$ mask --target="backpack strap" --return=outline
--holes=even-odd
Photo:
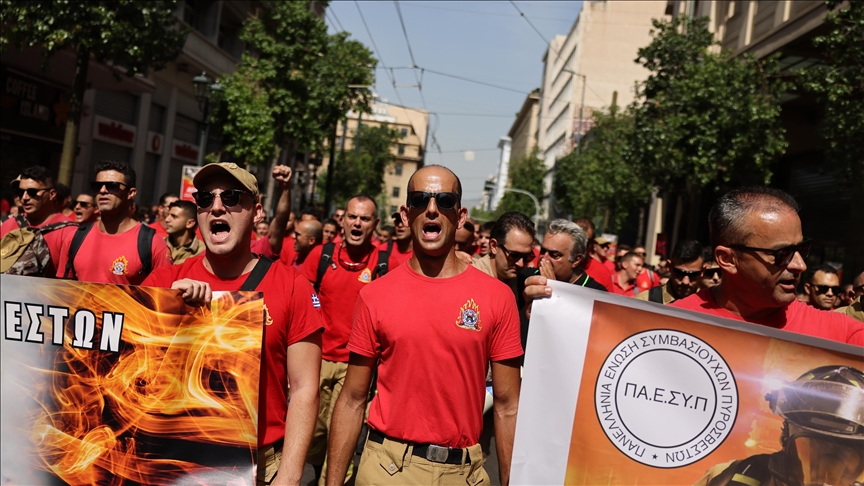
[[[69,226],[78,226],[78,223],[71,221],[66,221],[62,222],[59,222],[37,228],[31,228],[37,230],[43,235],[62,228]]]
[[[24,216],[24,215],[19,213],[15,216],[15,220],[17,224],[20,229],[29,229],[30,227],[29,223]]]
[[[373,280],[378,277],[384,276],[388,271],[389,258],[392,252],[394,242],[392,239],[388,241],[387,249],[383,251],[378,249],[378,262],[372,276]]]
[[[333,254],[335,250],[335,244],[331,242],[323,245],[321,257],[318,266],[316,280],[314,286],[316,293],[319,293],[321,284],[328,267],[332,265],[335,270],[335,264],[332,259]]]
[[[68,252],[66,265],[63,277],[63,279],[70,279],[77,280],[77,276],[71,276],[74,271],[73,265],[74,259],[88,233],[96,222],[89,222],[79,226],[72,239]]]
[[[242,291],[254,291],[263,279],[266,274],[269,270],[273,262],[273,261],[263,256],[259,256],[258,261],[252,271],[251,271],[239,290]]]
[[[156,233],[154,229],[146,225],[141,224],[138,236],[137,245],[138,252],[142,265],[139,275],[149,275],[152,269],[152,243]]]
[[[649,291],[648,300],[652,302],[663,304],[663,295],[662,286],[658,286],[656,287],[652,287]]]

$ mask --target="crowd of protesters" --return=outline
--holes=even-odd
[[[480,441],[484,428],[494,427],[501,483],[508,482],[520,386],[520,372],[533,302],[551,296],[550,280],[768,326],[864,346],[864,272],[842,287],[837,270],[827,264],[814,268],[798,292],[811,242],[803,237],[796,201],[782,191],[764,188],[737,189],[721,197],[709,215],[710,245],[681,240],[668,257],[650,264],[645,247],[613,243],[586,218],[551,220],[541,236],[528,216],[510,211],[495,221],[473,221],[461,203],[462,185],[455,173],[441,166],[426,166],[410,177],[405,204],[382,225],[375,200],[358,194],[327,218],[317,207],[304,208],[297,217],[290,205],[291,168],[278,165],[271,173],[279,192],[274,217],[267,223],[256,178],[236,163],[209,163],[194,176],[194,203],[166,193],[149,212],[136,209],[136,173],[127,163],[104,160],[96,165],[89,191],[73,197],[45,167],[28,167],[12,184],[15,201],[2,207],[3,273],[171,288],[190,305],[206,305],[216,290],[255,290],[263,292],[266,314],[259,405],[259,484],[298,483],[305,463],[312,464],[320,484],[338,485],[352,475],[357,484],[488,483]],[[492,384],[492,420],[483,420],[486,384]]]

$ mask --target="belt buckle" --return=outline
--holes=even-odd
[[[450,448],[436,445],[429,445],[426,452],[426,459],[432,462],[441,463],[445,463],[449,457]]]

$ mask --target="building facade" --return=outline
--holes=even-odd
[[[358,113],[351,110],[347,115],[346,121],[340,124],[337,132],[336,151],[355,150],[354,137],[360,125],[373,126],[385,125],[399,132],[400,138],[391,151],[394,157],[392,164],[384,171],[384,191],[378,202],[380,217],[389,219],[389,215],[398,210],[401,205],[405,203],[407,186],[408,181],[413,173],[424,165],[429,116],[426,110],[405,107],[389,103],[376,98],[371,107],[371,113]],[[321,170],[325,170],[330,164],[326,149]]]
[[[592,0],[584,2],[580,13],[567,35],[558,35],[551,42],[543,57],[542,81],[539,102],[537,141],[539,153],[549,171],[545,181],[546,193],[550,195],[556,161],[573,150],[579,138],[590,130],[593,111],[610,106],[615,96],[619,105],[629,104],[635,97],[635,83],[646,78],[649,72],[635,62],[638,49],[650,44],[651,19],[666,17],[667,1],[604,1]],[[544,214],[549,215],[549,198],[544,203]]]

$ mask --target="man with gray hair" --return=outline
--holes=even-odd
[[[548,230],[544,236],[540,250],[539,274],[551,279],[568,282],[580,286],[603,291],[608,290],[585,273],[581,265],[586,257],[588,238],[583,229],[576,224],[564,219],[556,219],[549,223]]]

